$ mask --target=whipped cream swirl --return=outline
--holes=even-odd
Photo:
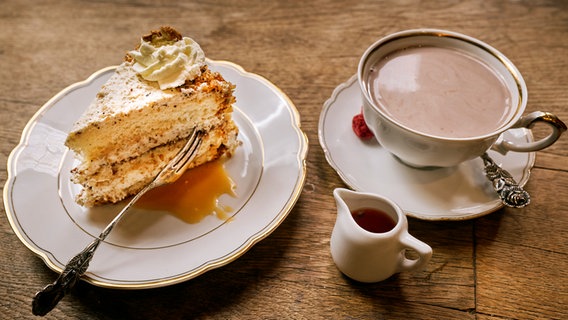
[[[158,82],[160,89],[174,88],[182,85],[188,80],[193,80],[201,74],[201,68],[205,63],[205,55],[198,43],[192,39],[184,36],[181,40],[171,43],[155,44],[142,40],[138,50],[129,51],[129,55],[134,59],[133,69],[146,80]]]

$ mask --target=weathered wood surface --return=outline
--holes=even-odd
[[[539,153],[527,189],[534,196],[531,206],[518,210],[504,209],[481,218],[463,222],[430,222],[410,219],[410,232],[432,245],[435,255],[425,270],[397,275],[379,284],[360,284],[346,279],[335,267],[329,254],[329,239],[335,219],[335,206],[331,193],[335,187],[345,186],[327,163],[318,142],[317,129],[320,109],[335,87],[355,73],[359,57],[368,45],[386,34],[405,29],[421,27],[444,28],[471,35],[491,44],[507,55],[523,73],[530,92],[528,110],[546,110],[568,120],[568,1],[417,1],[222,1],[177,2],[139,0],[107,1],[36,1],[2,0],[0,8],[0,185],[6,183],[6,161],[28,120],[54,94],[106,66],[119,64],[124,52],[136,45],[138,36],[161,25],[171,25],[199,42],[210,59],[234,61],[246,70],[264,76],[284,91],[297,106],[310,146],[306,184],[299,201],[284,223],[275,232],[233,263],[186,282],[165,288],[135,291],[103,289],[82,282],[47,318],[56,319],[402,319],[568,319],[568,140],[565,136],[552,147]],[[11,229],[5,214],[0,214],[0,318],[13,319],[31,318],[30,303],[34,293],[57,276],[21,243]]]

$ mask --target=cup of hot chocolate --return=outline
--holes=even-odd
[[[481,155],[491,148],[505,155],[508,151],[525,152],[539,151],[553,144],[566,129],[566,125],[553,114],[538,111],[524,115],[528,94],[526,85],[521,74],[511,61],[496,49],[481,41],[459,33],[434,29],[417,29],[398,32],[385,37],[371,45],[362,56],[358,68],[358,80],[361,90],[365,122],[380,144],[404,163],[414,167],[451,167]],[[502,133],[513,128],[531,128],[538,121],[551,127],[550,134],[540,140],[523,143],[508,141]]]

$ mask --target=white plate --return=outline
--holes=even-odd
[[[220,200],[221,204],[232,208],[231,218],[225,222],[211,215],[197,224],[188,224],[166,213],[144,212],[134,209],[117,226],[97,251],[86,274],[85,280],[97,286],[134,289],[165,286],[187,280],[233,261],[277,228],[291,210],[300,195],[306,175],[307,138],[300,128],[299,114],[290,99],[274,85],[260,76],[246,72],[240,67],[230,62],[208,61],[212,70],[221,72],[225,78],[236,85],[234,119],[240,129],[239,138],[243,143],[225,166],[236,185],[236,197],[223,196]],[[72,199],[80,188],[69,181],[69,171],[73,165],[73,155],[63,144],[70,127],[93,99],[101,86],[114,72],[115,67],[108,67],[97,72],[86,80],[68,87],[46,103],[30,121],[24,130],[20,144],[12,152],[8,161],[8,178],[4,190],[4,203],[11,226],[22,242],[35,253],[40,256],[51,269],[60,272],[69,259],[91,242],[119,210],[121,205],[108,206],[90,210],[77,205]]]
[[[380,194],[394,200],[409,216],[425,220],[459,220],[475,218],[497,210],[503,206],[483,172],[483,160],[473,159],[453,168],[422,170],[411,168],[399,162],[373,139],[368,141],[361,140],[352,131],[351,123],[353,116],[361,112],[361,97],[355,75],[351,79],[337,87],[330,98],[324,104],[319,123],[319,140],[329,163],[337,172],[345,183],[355,190]],[[535,153],[519,153],[511,152],[504,156],[490,150],[490,155],[497,163],[510,172],[520,185],[524,185],[528,180],[535,158]],[[533,137],[527,129],[513,129],[506,134],[515,141],[532,141]]]

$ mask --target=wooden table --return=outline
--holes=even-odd
[[[329,238],[336,218],[332,189],[345,186],[334,170],[328,165],[318,141],[318,121],[321,107],[336,86],[354,75],[360,55],[375,40],[395,31],[420,27],[442,28],[464,33],[488,42],[508,56],[523,73],[530,92],[528,111],[541,110],[553,112],[566,121],[568,117],[568,2],[560,0],[518,1],[322,1],[202,1],[170,3],[165,1],[33,1],[5,0],[0,5],[0,185],[5,186],[7,157],[19,140],[25,124],[48,99],[69,85],[82,80],[101,68],[120,63],[124,52],[135,46],[139,35],[163,25],[171,25],[199,42],[210,59],[234,61],[248,71],[262,75],[283,90],[297,106],[309,144],[306,185],[296,205],[279,228],[236,261],[191,280],[173,286],[144,290],[116,290],[101,288],[82,282],[47,317],[55,319],[382,319],[567,319],[568,311],[568,139],[564,136],[553,146],[539,153],[526,189],[533,195],[533,202],[524,209],[502,209],[481,218],[457,222],[430,222],[410,218],[410,232],[433,246],[435,252],[426,270],[400,274],[378,284],[359,284],[340,274],[330,257]],[[18,240],[4,213],[0,217],[0,319],[32,318],[30,304],[34,293],[57,276]],[[546,130],[537,128],[537,136]]]

